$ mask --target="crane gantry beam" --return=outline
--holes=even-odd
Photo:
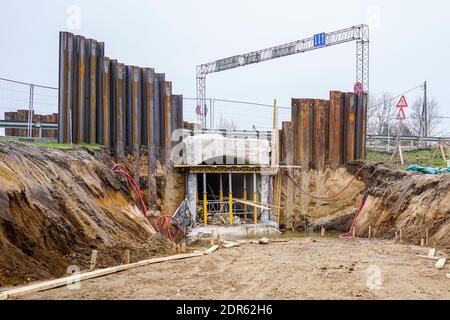
[[[207,74],[215,73],[275,59],[301,53],[341,44],[353,41],[356,41],[356,81],[361,82],[365,92],[369,92],[369,27],[366,25],[359,25],[348,28],[328,33],[317,34],[313,37],[288,43],[281,45],[223,59],[197,66],[197,105],[200,111],[198,115],[204,129],[207,129],[206,81]]]

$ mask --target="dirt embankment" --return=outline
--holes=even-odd
[[[396,231],[401,230],[403,239],[411,243],[420,244],[422,237],[426,238],[427,229],[429,237],[429,244],[450,249],[450,174],[436,175],[427,175],[419,173],[410,173],[392,170],[379,165],[370,168],[364,172],[363,178],[368,188],[368,199],[356,222],[356,234],[362,237],[367,236],[370,225],[374,231],[374,236],[382,238],[394,238]]]
[[[348,231],[355,213],[356,207],[363,194],[367,192],[367,200],[356,222],[356,235],[360,237],[367,237],[371,225],[374,237],[389,239],[394,239],[396,231],[402,229],[402,240],[419,245],[422,237],[428,232],[429,244],[445,248],[450,248],[450,174],[428,175],[406,172],[382,163],[374,164],[365,164],[361,162],[348,163],[346,168],[341,168],[334,172],[326,170],[322,175],[313,169],[308,173],[299,173],[294,176],[297,184],[314,195],[333,195],[343,188],[362,167],[364,167],[354,184],[340,196],[330,201],[315,200],[294,187],[294,200],[292,204],[292,219],[297,229],[303,229],[302,221],[306,222],[308,228],[318,229],[323,225],[327,230]],[[289,226],[289,214],[286,220],[286,226]],[[290,187],[286,183],[285,192]],[[282,200],[286,201],[286,193]]]
[[[314,228],[315,229],[324,224],[328,229],[334,229],[342,231],[348,229],[354,209],[361,194],[366,187],[365,183],[360,180],[356,180],[349,187],[346,192],[330,201],[326,201],[315,199],[301,191],[298,187],[312,195],[324,197],[334,195],[344,188],[353,177],[352,173],[343,168],[332,170],[328,168],[323,172],[312,170],[305,172],[298,170],[293,170],[290,174],[294,180],[295,184],[283,174],[283,187],[281,201],[282,206],[285,208],[283,218],[281,222],[284,228],[301,230]]]
[[[46,279],[65,275],[69,266],[77,264],[82,270],[87,269],[92,249],[98,249],[98,268],[121,264],[124,249],[131,249],[131,257],[133,261],[166,254],[173,249],[171,244],[163,240],[149,239],[154,232],[153,228],[144,218],[140,210],[136,205],[127,182],[112,172],[113,160],[105,150],[94,151],[83,148],[69,150],[47,149],[16,143],[0,143],[0,287],[19,284],[29,281]]]

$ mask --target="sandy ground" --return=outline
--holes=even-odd
[[[416,246],[396,244],[390,241],[354,239],[343,241],[332,238],[296,238],[284,243],[271,243],[267,245],[259,245],[245,244],[233,249],[221,249],[212,255],[181,261],[177,261],[144,267],[100,278],[82,282],[80,291],[62,288],[26,296],[25,299],[191,299],[365,299],[450,299],[450,281],[444,274],[450,272],[447,265],[444,270],[435,270],[433,261],[418,258],[416,254],[425,254],[429,249]],[[381,275],[381,282],[375,281],[378,269]],[[368,289],[368,278],[370,283],[379,289]]]

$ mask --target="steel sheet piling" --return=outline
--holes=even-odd
[[[307,171],[309,170],[311,161],[313,157],[311,151],[313,148],[313,142],[312,138],[313,132],[313,121],[311,121],[313,117],[313,105],[314,101],[310,99],[300,99],[298,110],[298,119],[299,131],[296,135],[300,135],[299,144],[298,150],[300,151],[299,160],[300,158],[300,166],[302,166],[302,170]]]
[[[172,82],[164,82],[164,90],[163,109],[163,113],[165,117],[164,122],[164,154],[166,161],[170,155],[171,145],[171,140],[173,120],[172,99]]]
[[[153,134],[152,135],[153,121],[154,92],[154,70],[149,68],[143,68],[141,71],[141,83],[142,87],[141,92],[141,102],[142,100],[141,109],[141,140],[143,145],[149,146],[152,142]]]
[[[327,102],[323,100],[315,99],[314,102],[314,122],[313,127],[314,133],[313,137],[314,141],[314,149],[313,156],[315,167],[318,170],[323,172],[325,168],[326,155],[327,151],[326,149],[327,133],[326,113],[328,112]]]
[[[124,158],[125,154],[126,138],[127,123],[126,112],[126,72],[124,64],[117,64],[117,88],[116,86],[117,94],[116,92],[117,98],[116,122],[117,136],[117,151],[118,157]]]
[[[336,91],[332,91],[330,94],[329,122],[329,133],[328,137],[329,143],[329,147],[328,156],[330,165],[333,170],[337,169],[343,161],[342,156],[342,143],[343,135],[342,131],[343,127],[343,117],[344,95],[340,92]]]
[[[99,98],[98,96],[99,106],[98,111],[101,125],[99,125],[100,138],[97,142],[109,147],[111,146],[110,131],[111,133],[111,92],[110,63],[110,59],[106,57],[102,57],[99,61],[101,62],[99,66],[101,71],[100,73]]]
[[[84,138],[85,124],[84,120],[85,112],[85,87],[86,65],[85,52],[86,54],[85,38],[80,36],[81,37],[77,37],[77,62],[78,66],[77,81],[77,98],[76,121],[76,135],[75,144],[81,144],[85,142]]]
[[[132,98],[131,104],[132,110],[131,116],[132,128],[132,137],[131,142],[134,149],[141,144],[141,120],[140,115],[141,117],[141,71],[139,67],[132,67],[132,90],[131,94]]]
[[[356,98],[355,94],[351,93],[346,93],[345,96],[345,138],[344,142],[345,154],[345,161],[351,161],[355,160],[355,131],[356,109]]]
[[[166,80],[164,74],[155,74],[155,69],[127,66],[104,56],[105,52],[104,43],[65,32],[61,32],[59,38],[59,56],[58,131],[57,138],[60,143],[74,142],[78,144],[87,143],[98,143],[112,148],[119,159],[125,157],[125,151],[139,153],[142,145],[150,146],[148,150],[155,153],[155,159],[162,160],[161,149],[169,155],[173,130],[183,126],[183,96],[172,94],[172,83]],[[36,115],[32,117],[36,121],[44,120]],[[7,119],[15,116],[7,114]],[[37,135],[38,131],[34,130],[33,135]],[[17,113],[17,117],[22,116]]]
[[[88,130],[89,136],[89,143],[93,144],[97,143],[97,95],[97,80],[98,44],[94,39],[90,43],[89,69],[89,126]]]
[[[62,32],[60,34],[60,46],[59,69],[59,88],[58,97],[59,105],[58,110],[59,114],[58,123],[58,143],[66,143],[71,142],[71,115],[70,115],[72,108],[72,85],[73,45],[73,37],[72,33]]]

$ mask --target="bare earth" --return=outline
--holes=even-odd
[[[153,265],[83,282],[80,290],[56,289],[23,297],[27,299],[180,299],[196,300],[201,299],[326,299],[450,299],[450,279],[445,278],[445,273],[450,273],[447,265],[444,270],[435,270],[434,261],[418,258],[416,254],[426,254],[429,249],[416,246],[396,244],[391,241],[352,239],[344,241],[333,238],[317,238],[311,239],[297,238],[289,239],[287,243],[271,243],[267,245],[259,245],[245,244],[233,249],[221,249],[210,256],[196,258]],[[381,272],[381,287],[377,290],[370,290],[367,285],[368,276],[371,280],[377,266]]]

